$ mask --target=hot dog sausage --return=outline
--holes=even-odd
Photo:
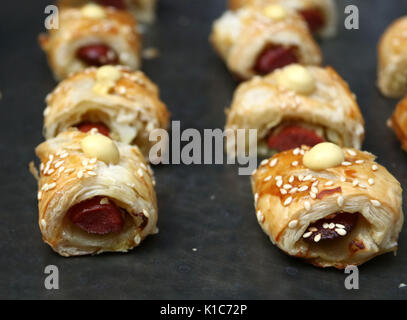
[[[99,196],[83,201],[70,208],[67,214],[72,223],[87,232],[93,234],[104,235],[112,232],[117,233],[122,230],[124,223],[122,215],[122,210],[109,200],[108,203],[102,201],[103,197]]]
[[[82,122],[75,127],[77,127],[79,131],[84,132],[86,133],[95,128],[97,129],[99,133],[104,135],[108,137],[110,137],[110,131],[108,127],[102,123],[98,122],[97,123],[89,122]]]
[[[100,66],[108,64],[115,65],[119,62],[117,53],[113,49],[108,46],[104,44],[95,44],[81,47],[77,50],[76,54],[77,58],[85,63],[90,66]]]
[[[126,6],[123,0],[97,0],[97,1],[100,5],[113,7],[117,9],[124,10],[126,9]]]
[[[346,236],[355,226],[357,222],[358,214],[355,213],[339,212],[330,217],[319,220],[314,223],[310,224],[307,230],[303,236],[304,240],[309,241],[318,242],[324,240],[332,240],[341,237]]]
[[[256,62],[255,69],[256,73],[264,75],[269,73],[275,70],[275,69],[283,67],[290,64],[298,62],[298,60],[293,47],[287,47],[276,45],[267,46],[259,56]]]
[[[279,134],[273,135],[271,134],[268,139],[268,145],[271,149],[275,149],[279,151],[283,151],[306,145],[311,147],[315,145],[324,141],[324,139],[318,135],[312,130],[301,127],[293,126],[287,126],[278,133]]]
[[[305,9],[300,11],[300,13],[306,21],[308,25],[311,32],[316,32],[323,28],[325,24],[325,20],[323,14],[320,9],[316,8],[312,8],[308,9]]]

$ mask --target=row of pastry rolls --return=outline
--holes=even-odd
[[[397,105],[391,117],[387,123],[394,131],[401,144],[402,148],[407,151],[407,79],[406,75],[407,65],[407,17],[403,16],[394,21],[386,30],[379,41],[378,50],[378,87],[383,95],[390,98],[399,98],[404,97]]]
[[[56,79],[61,80],[71,74],[91,66],[114,65],[125,65],[134,71],[141,67],[141,37],[138,30],[138,23],[130,11],[122,10],[151,5],[147,12],[153,12],[155,1],[150,0],[124,1],[100,1],[96,3],[89,1],[67,1],[59,1],[59,24],[57,28],[49,30],[48,34],[41,34],[39,38],[40,45],[45,52]],[[136,13],[140,11],[134,9]]]
[[[333,266],[337,268],[343,268],[351,264],[360,264],[379,254],[397,250],[397,240],[403,221],[401,188],[399,182],[383,167],[374,162],[374,155],[360,151],[364,136],[364,121],[355,97],[344,80],[330,67],[303,66],[292,64],[262,77],[256,77],[239,85],[234,95],[231,107],[227,112],[226,128],[229,135],[235,135],[235,139],[227,139],[227,153],[234,154],[243,150],[247,153],[250,139],[240,140],[236,139],[238,129],[257,129],[257,152],[261,156],[273,156],[263,161],[251,178],[257,218],[263,230],[279,248],[290,255],[303,258],[320,267]]]
[[[321,20],[332,23],[332,26],[325,25],[324,33],[331,34],[331,29],[335,29],[335,13],[333,1],[287,1],[265,0],[263,1],[231,1],[231,8],[236,10],[228,10],[214,23],[210,40],[216,50],[225,62],[229,70],[240,79],[245,80],[249,79],[256,75],[265,75],[279,68],[295,63],[306,65],[320,65],[322,61],[322,56],[318,45],[313,38],[308,23],[298,5],[307,6],[308,12],[320,12]]]
[[[165,105],[160,99],[158,87],[140,71],[133,72],[122,66],[103,66],[99,68],[90,68],[72,75],[60,83],[53,92],[49,94],[46,100],[48,104],[44,112],[44,134],[47,140],[37,147],[36,152],[41,162],[38,184],[39,216],[39,223],[44,240],[59,254],[66,256],[101,253],[107,251],[126,251],[138,245],[147,236],[156,232],[157,208],[153,173],[145,158],[149,156],[150,143],[149,136],[151,131],[158,128],[168,129],[169,114]]]

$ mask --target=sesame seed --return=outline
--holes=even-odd
[[[290,176],[289,181],[289,183],[292,183],[294,180],[294,176]]]
[[[280,187],[282,186],[283,182],[282,180],[278,180],[276,183],[277,187],[281,188]]]
[[[316,194],[314,192],[310,192],[310,195],[312,199],[315,199],[316,198]]]
[[[96,176],[97,175],[96,172],[92,171],[87,171],[87,174],[91,176]]]
[[[87,160],[83,160],[82,163],[83,166],[87,166],[88,165],[88,161]]]
[[[318,193],[318,189],[316,187],[312,187],[311,190],[311,192],[317,194]]]
[[[270,167],[273,167],[277,164],[278,160],[277,158],[276,158],[272,160],[269,164]]]
[[[344,229],[345,229],[345,226],[341,224],[337,224],[335,225],[337,228]]]
[[[146,209],[143,209],[142,211],[145,217],[149,218],[150,216],[150,215]]]
[[[372,202],[373,206],[378,207],[382,206],[381,205],[380,201],[376,200],[371,200],[371,204]]]
[[[69,156],[69,154],[65,152],[66,153],[61,154],[60,157],[62,159],[63,159]]]
[[[288,193],[286,189],[280,189],[280,193],[283,195],[287,194]]]
[[[342,163],[343,166],[348,166],[352,165],[352,163],[347,161],[345,161],[343,162]]]
[[[49,169],[46,174],[49,175],[50,175],[56,170],[52,169]]]
[[[322,237],[321,234],[317,234],[314,238],[315,243],[316,242],[319,242],[320,241]]]
[[[298,224],[298,220],[293,220],[289,222],[288,227],[291,228],[295,228]]]
[[[83,177],[83,173],[84,173],[82,170],[78,172],[77,175],[77,176],[79,179]]]
[[[368,180],[369,185],[373,185],[375,183],[374,179],[370,178]]]
[[[285,184],[283,187],[284,189],[288,189],[287,190],[292,188],[292,185],[290,184]]]
[[[329,228],[329,224],[328,223],[324,223],[323,226],[324,229],[328,229]]]
[[[58,170],[59,175],[61,173],[62,173],[65,169],[64,165],[63,167],[62,165]]]
[[[337,228],[336,227],[335,232],[341,236],[345,236],[347,233],[347,231],[345,229]]]
[[[256,212],[258,213],[256,214],[257,216],[258,221],[261,223],[264,221],[264,216],[260,210]]]
[[[54,182],[49,185],[48,186],[46,191],[50,190],[56,187],[56,183]]]
[[[317,180],[313,182],[312,185],[314,187],[316,187],[319,183],[319,181]]]
[[[360,164],[362,164],[366,161],[362,160],[356,160],[355,163]]]
[[[45,220],[43,219],[42,218],[40,222],[42,227],[45,228],[46,228],[47,224]]]
[[[377,171],[378,170],[378,166],[376,165],[372,165],[372,169],[373,171]]]
[[[303,234],[303,238],[309,238],[312,234],[312,232],[308,232]]]
[[[257,192],[255,195],[255,203],[257,203],[259,195],[258,194]]]
[[[309,201],[305,201],[304,204],[304,206],[307,212],[308,211],[311,209],[311,205]]]
[[[270,160],[266,159],[264,160],[259,164],[262,166],[266,165],[269,161]]]
[[[76,169],[72,168],[69,168],[65,170],[65,173],[69,174],[70,173],[74,171]]]
[[[298,161],[294,161],[290,164],[293,166],[298,166],[299,162]]]
[[[318,229],[314,227],[312,227],[308,229],[310,230],[308,231],[314,232],[318,231]]]
[[[324,184],[326,186],[330,186],[334,184],[334,182],[333,181],[329,181]]]
[[[301,149],[297,147],[297,148],[294,149],[293,152],[294,155],[298,155],[300,153]]]
[[[44,169],[44,163],[41,163],[40,166],[40,171],[43,171]]]
[[[339,195],[341,196],[338,196],[337,201],[338,206],[342,207],[344,203],[344,199],[343,196]]]
[[[352,156],[356,156],[356,152],[352,150],[350,150],[348,148],[347,152]]]
[[[37,194],[37,199],[40,200],[41,200],[42,196],[42,191],[39,191]]]
[[[307,186],[303,186],[299,188],[299,191],[302,192],[308,190],[309,187]]]
[[[330,223],[328,226],[328,228],[332,230],[333,229],[335,228],[335,224],[334,223]]]
[[[276,175],[275,180],[282,180],[282,176],[277,176]]]
[[[290,196],[285,200],[284,205],[284,206],[288,206],[292,201],[294,199]]]
[[[137,245],[140,244],[141,240],[141,237],[138,235],[136,235],[134,239],[134,241]]]
[[[308,181],[312,179],[314,177],[310,174],[306,176],[303,178],[303,181]]]
[[[297,192],[299,190],[297,189],[299,188],[295,187],[293,188],[288,192],[291,194],[293,194]]]
[[[353,180],[352,184],[355,188],[359,183],[359,182],[356,178],[355,180]]]
[[[303,175],[299,175],[298,178],[299,181],[303,181],[304,177]]]
[[[271,180],[272,176],[269,176],[264,179],[265,182]]]

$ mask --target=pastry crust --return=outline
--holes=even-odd
[[[257,143],[266,138],[271,129],[276,127],[284,122],[293,120],[303,122],[308,124],[320,126],[326,129],[327,139],[341,146],[350,147],[360,149],[364,138],[364,120],[358,106],[355,96],[350,90],[348,84],[330,67],[319,67],[309,66],[305,67],[316,81],[316,89],[311,95],[302,95],[290,90],[281,87],[278,83],[278,78],[285,69],[279,69],[265,77],[257,77],[240,85],[235,92],[231,107],[227,111],[227,121],[226,126],[228,137],[226,146],[228,154],[234,156],[236,148],[235,139],[231,139],[229,135],[236,135],[236,129],[257,129]],[[248,150],[249,139],[245,139],[246,146],[240,150]]]
[[[49,244],[55,251],[64,256],[72,256],[88,254],[96,254],[108,251],[125,252],[136,246],[147,236],[156,232],[157,214],[157,205],[152,172],[146,163],[138,148],[121,143],[116,143],[120,153],[120,162],[116,165],[90,159],[82,152],[81,141],[89,134],[75,131],[67,131],[39,145],[36,149],[36,153],[41,161],[38,198],[39,202],[39,225],[45,242]],[[120,233],[112,233],[101,236],[88,233],[78,228],[69,221],[66,214],[73,205],[96,196],[105,196],[127,211],[125,225]],[[140,216],[146,222],[140,225]]]
[[[94,89],[97,82],[97,68],[90,68],[72,75],[59,84],[56,88],[46,99],[47,107],[44,112],[44,135],[47,140],[83,121],[101,122],[109,128],[113,139],[126,143],[135,144],[141,149],[145,157],[149,157],[149,151],[154,142],[149,141],[149,135],[155,129],[168,129],[170,115],[164,103],[160,100],[158,87],[141,71],[133,72],[124,67],[119,66],[115,68],[120,71],[120,76],[107,93],[99,92]]]
[[[407,97],[400,101],[400,102],[397,106],[390,120],[390,126],[392,127],[401,143],[401,147],[406,151],[407,151]]]
[[[40,45],[47,55],[49,64],[52,69],[57,80],[61,80],[73,73],[84,69],[88,66],[76,57],[76,53],[78,49],[86,45],[90,45],[102,43],[107,45],[115,51],[118,55],[119,64],[125,65],[134,70],[140,69],[141,63],[141,59],[140,55],[141,47],[141,40],[136,28],[136,22],[130,14],[124,11],[100,7],[105,14],[105,18],[91,18],[86,16],[82,13],[81,8],[61,8],[59,14],[59,28],[50,30],[48,34],[40,34],[39,39]]]
[[[300,64],[309,65],[317,65],[321,64],[322,60],[320,49],[310,33],[306,24],[302,18],[292,10],[287,10],[288,14],[286,18],[276,21],[266,15],[263,8],[259,7],[247,7],[234,11],[228,11],[214,23],[210,40],[219,54],[225,61],[230,71],[242,79],[248,79],[256,75],[254,69],[257,59],[264,49],[270,44],[294,47]]]
[[[382,94],[388,97],[396,98],[400,98],[407,93],[407,17],[398,18],[393,24],[390,25],[381,38],[378,48],[378,86]]]
[[[320,171],[313,171],[305,167],[302,162],[303,154],[310,148],[304,147],[282,152],[263,162],[252,176],[252,185],[258,221],[263,230],[279,248],[290,255],[303,258],[319,267],[327,267],[331,266],[341,269],[349,265],[358,265],[382,253],[397,250],[397,239],[403,223],[402,200],[402,190],[398,181],[383,167],[374,162],[373,154],[352,149],[342,149],[345,153],[345,162],[338,166]],[[340,211],[359,215],[357,224],[351,232],[342,238],[319,243],[306,242],[303,236],[310,224]],[[286,194],[282,194],[278,185],[290,184]],[[323,195],[321,191],[339,188],[338,192]],[[276,184],[277,176],[281,177],[282,183]],[[309,187],[304,191],[298,191],[303,186]],[[311,196],[311,187],[317,196]]]
[[[157,3],[157,0],[123,0],[126,7],[126,10],[130,12],[139,22],[149,24],[154,22],[155,18],[155,11]],[[58,6],[63,7],[70,7],[81,6],[87,3],[94,2],[90,0],[58,0]]]
[[[244,6],[248,6],[252,5],[259,6],[266,6],[272,4],[277,4],[282,5],[295,10],[300,11],[306,9],[317,8],[321,10],[324,16],[326,22],[326,26],[322,30],[318,32],[318,35],[324,38],[328,38],[332,37],[336,34],[337,28],[337,18],[335,0],[229,0],[229,8],[232,10],[236,10]]]

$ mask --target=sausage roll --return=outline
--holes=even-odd
[[[357,148],[361,147],[364,136],[364,121],[356,100],[345,81],[330,67],[325,68],[310,66],[290,65],[265,77],[257,77],[240,85],[235,92],[231,107],[227,112],[226,132],[228,136],[226,146],[228,155],[234,156],[236,150],[248,150],[249,139],[232,139],[236,134],[237,129],[257,129],[257,151],[260,156],[269,156],[275,153],[300,146],[304,144],[310,146],[325,141],[333,142],[341,146]],[[237,148],[236,141],[240,144],[246,144]]]
[[[112,7],[121,10],[126,10],[130,12],[139,22],[146,23],[150,23],[154,22],[155,18],[155,11],[157,0],[92,0],[59,0],[58,5],[62,7],[71,6],[69,7],[79,6],[83,5],[87,3],[94,2],[100,5],[108,7]]]
[[[378,48],[378,86],[383,95],[394,98],[399,98],[407,94],[407,78],[406,74],[407,66],[407,17],[402,17],[395,21],[385,32],[381,38]]]
[[[158,87],[140,71],[133,72],[122,66],[105,66],[98,68],[90,68],[72,75],[59,84],[53,92],[46,97],[47,106],[44,112],[44,137],[49,139],[74,126],[80,131],[86,132],[96,128],[99,132],[124,143],[135,144],[142,150],[143,154],[147,157],[153,142],[149,141],[149,136],[152,130],[160,128],[167,130],[169,123],[169,113],[164,103],[160,100]]]
[[[306,65],[319,65],[322,59],[320,50],[309,31],[305,22],[298,14],[290,9],[278,5],[270,7],[246,7],[234,12],[229,10],[220,18],[215,21],[210,39],[213,45],[219,54],[225,61],[230,71],[241,79],[248,79],[254,76],[267,74],[278,68],[294,63],[300,63]]]
[[[57,80],[61,80],[70,74],[84,69],[90,66],[113,65],[119,64],[125,65],[134,70],[139,69],[141,62],[140,58],[141,42],[140,37],[136,30],[136,23],[132,16],[127,12],[110,8],[106,8],[93,4],[89,4],[80,8],[61,8],[59,16],[59,28],[50,30],[48,35],[43,34],[39,37],[40,45],[47,54],[48,60]]]
[[[278,247],[289,255],[305,259],[315,265],[321,267],[334,267],[341,269],[349,265],[358,265],[380,254],[397,250],[397,240],[403,224],[402,199],[402,190],[398,181],[383,167],[374,162],[375,157],[369,153],[347,148],[342,149],[332,143],[322,143],[310,150],[307,146],[285,151],[263,161],[251,178],[257,218],[263,230]]]
[[[393,129],[401,143],[401,147],[407,152],[407,97],[406,97],[398,104],[392,116],[389,120],[389,126]]]
[[[335,0],[229,0],[229,6],[232,10],[236,10],[244,6],[251,5],[259,5],[264,6],[278,4],[294,9],[300,14],[301,14],[306,21],[311,31],[323,37],[331,37],[335,35],[337,27],[337,18]]]
[[[157,206],[152,173],[138,148],[118,142],[117,143],[98,133],[84,133],[72,130],[63,133],[39,145],[35,150],[41,161],[38,198],[39,202],[39,225],[45,242],[61,255],[70,256],[101,253],[109,251],[124,252],[138,245],[147,236],[156,232],[157,214]]]

